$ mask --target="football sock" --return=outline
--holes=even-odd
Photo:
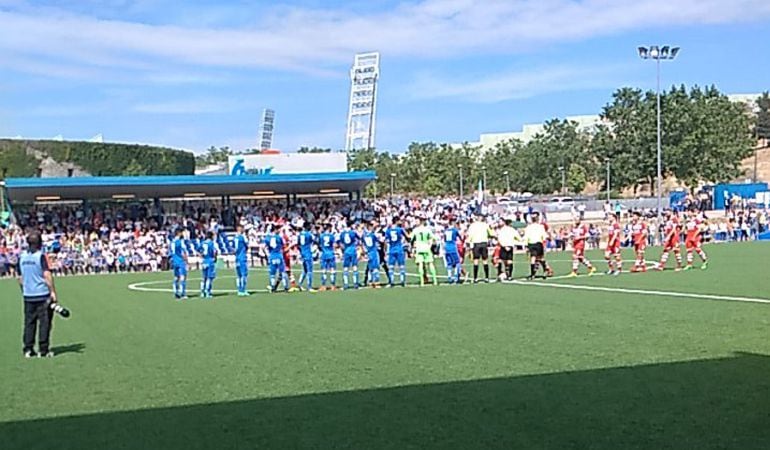
[[[530,265],[530,275],[531,277],[535,277],[537,269],[537,264],[533,263],[531,264]]]
[[[487,263],[486,262],[483,266],[485,277],[487,279],[489,279],[489,264]]]
[[[478,264],[474,264],[473,269],[473,279],[475,282],[478,278]]]
[[[429,263],[429,270],[433,283],[436,284],[437,282],[437,275],[435,266],[433,263]]]
[[[359,285],[359,272],[356,268],[353,273],[353,281],[355,286],[358,287]]]

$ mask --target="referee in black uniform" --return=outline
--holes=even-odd
[[[472,249],[473,265],[473,282],[478,283],[478,271],[479,261],[483,260],[484,267],[485,281],[489,283],[488,245],[489,239],[494,235],[488,224],[484,220],[483,215],[477,214],[474,222],[468,227],[468,242]]]

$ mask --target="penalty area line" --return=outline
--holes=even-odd
[[[687,298],[709,300],[770,304],[770,299],[747,297],[729,296],[709,294],[689,293],[685,292],[665,291],[623,288],[557,283],[552,283],[532,281],[525,281],[515,280],[511,283],[525,286],[529,285],[574,290],[578,290],[641,295],[667,297]]]

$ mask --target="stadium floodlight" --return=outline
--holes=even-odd
[[[340,192],[340,189],[334,188],[329,188],[327,189],[323,189],[319,190],[319,193],[325,194],[338,193]]]
[[[658,46],[644,47],[638,47],[639,56],[643,59],[654,59],[656,62],[656,96],[657,118],[657,180],[656,184],[657,204],[657,212],[656,237],[660,240],[659,230],[662,220],[662,155],[661,132],[661,114],[660,91],[660,60],[673,60],[678,54],[680,47],[670,47],[667,45],[660,48]]]

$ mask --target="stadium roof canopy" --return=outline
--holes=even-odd
[[[7,197],[12,202],[24,202],[70,200],[181,198],[238,196],[261,196],[291,194],[323,194],[360,192],[370,182],[376,178],[375,172],[370,171],[346,172],[294,174],[199,176],[190,175],[178,176],[98,177],[46,178],[8,178],[5,182]]]

